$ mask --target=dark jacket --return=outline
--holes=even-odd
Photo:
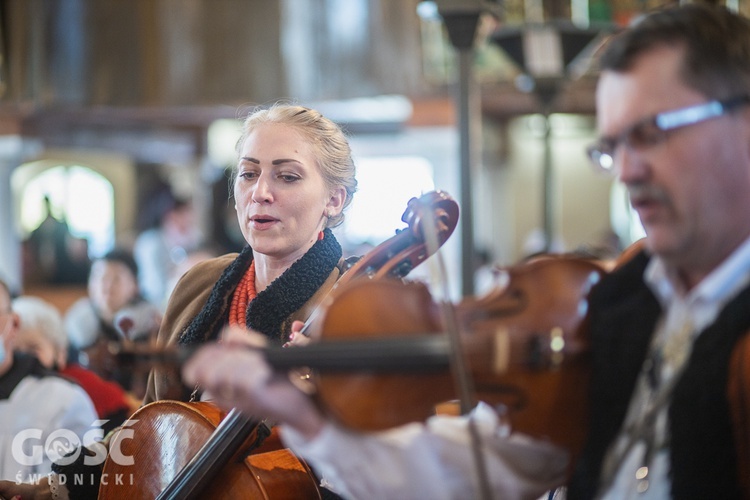
[[[728,369],[731,352],[737,341],[750,327],[750,289],[745,289],[721,311],[716,321],[702,332],[695,342],[684,373],[675,388],[668,411],[669,417],[672,498],[737,498],[741,497],[736,455],[727,396]],[[643,274],[650,258],[644,253],[640,253],[632,260],[605,278],[592,291],[590,303],[593,362],[589,434],[583,453],[576,466],[568,492],[569,499],[593,498],[596,493],[606,451],[615,438],[622,425],[661,310],[660,305],[643,280]]]

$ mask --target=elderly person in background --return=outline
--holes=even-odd
[[[52,437],[50,445],[58,444],[62,453],[74,450],[77,443],[68,441],[74,435],[80,442],[89,431],[97,432],[97,416],[90,398],[82,388],[46,368],[33,356],[16,351],[17,337],[23,321],[12,308],[10,292],[6,284],[0,280],[0,479],[15,481],[32,481],[50,472],[53,459],[60,456],[54,454],[57,447],[44,445],[54,433],[59,433],[59,438]],[[54,355],[44,355],[49,359],[54,359]]]
[[[93,372],[80,366],[74,361],[69,362],[67,358],[68,350],[68,341],[64,331],[62,319],[57,309],[40,298],[28,296],[21,296],[13,300],[13,309],[20,318],[21,322],[16,342],[17,350],[35,356],[45,368],[58,373],[77,382],[89,395],[100,419],[104,420],[102,427],[105,433],[122,424],[139,405],[138,401],[128,397],[126,392],[116,383],[104,380]]]

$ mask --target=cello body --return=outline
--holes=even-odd
[[[158,401],[144,406],[133,415],[127,429],[133,431],[115,434],[110,443],[110,457],[105,461],[99,495],[99,499],[135,499],[152,500],[160,495],[209,439],[225,414],[214,405],[207,402],[188,403],[176,401]],[[221,467],[202,495],[207,498],[228,499],[321,499],[317,481],[308,466],[282,445],[274,431],[262,444],[245,457],[240,454]],[[117,464],[126,460],[113,459],[113,452],[124,458],[132,457],[132,465]],[[252,435],[241,449],[246,450],[252,440]]]

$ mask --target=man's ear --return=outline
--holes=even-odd
[[[21,319],[19,315],[15,312],[11,312],[10,319],[11,323],[11,327],[7,334],[8,338],[13,345],[21,324]]]

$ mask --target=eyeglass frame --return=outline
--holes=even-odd
[[[586,153],[594,167],[604,172],[610,173],[614,172],[614,156],[619,145],[622,144],[629,148],[638,149],[657,145],[665,140],[667,132],[688,126],[698,124],[714,118],[722,116],[742,105],[750,104],[750,95],[743,95],[724,100],[713,100],[703,103],[656,114],[638,121],[614,137],[600,137],[596,143],[586,148]],[[647,138],[638,139],[635,134],[640,133],[645,136],[648,132],[652,134]],[[645,127],[653,127],[654,131],[647,131]],[[604,158],[610,158],[605,163]]]

